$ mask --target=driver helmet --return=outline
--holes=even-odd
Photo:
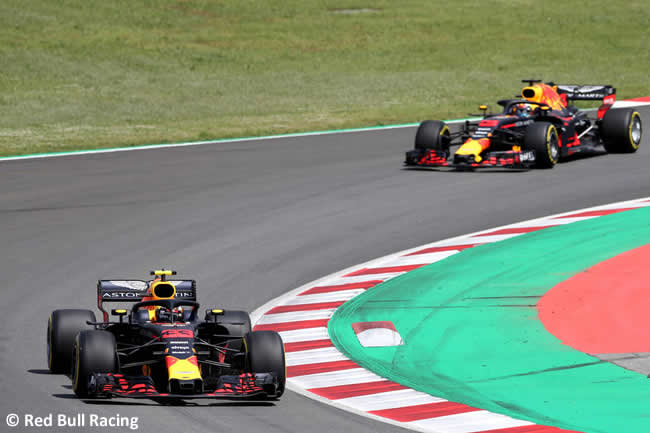
[[[183,307],[176,307],[172,309],[165,307],[158,307],[155,311],[155,322],[167,322],[171,323],[180,322],[184,322],[184,311]]]
[[[177,322],[184,322],[184,308],[180,306],[172,309],[171,315],[171,319],[172,323]]]
[[[532,110],[530,104],[522,103],[515,105],[513,112],[519,117],[526,117],[530,116]]]

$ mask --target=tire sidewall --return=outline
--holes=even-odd
[[[642,140],[642,124],[639,112],[632,110],[610,110],[605,113],[600,126],[603,144],[608,153],[632,153],[637,151]],[[633,130],[634,126],[637,121],[641,130],[641,135],[636,143],[633,138]]]
[[[54,310],[48,319],[46,342],[46,354],[48,366],[51,372],[57,374],[61,373],[66,374],[70,373],[71,359],[71,355],[76,335],[82,330],[93,329],[86,321],[96,322],[95,314],[91,310],[70,309]]]
[[[642,129],[641,118],[639,112],[633,111],[630,116],[628,128],[628,134],[629,142],[631,147],[635,152],[639,148],[642,138]],[[636,120],[638,120],[641,130],[641,134],[639,138],[639,142],[637,144],[633,138],[633,128]]]
[[[280,336],[276,331],[253,331],[246,335],[244,340],[247,354],[247,368],[253,373],[274,373],[278,378],[279,384],[277,397],[281,396],[284,391],[286,383],[286,360],[285,356],[284,345]]]
[[[96,373],[116,373],[119,369],[116,353],[116,343],[114,335],[108,331],[94,330],[86,330],[79,333],[75,340],[72,357],[72,377],[73,389],[76,395],[80,397],[89,397],[88,386],[88,379],[91,374]]]
[[[560,151],[559,148],[559,135],[557,129],[554,125],[550,124],[547,129],[546,138],[546,148],[549,160],[554,166],[559,160]],[[555,146],[556,155],[557,156],[553,157],[553,149]]]
[[[433,120],[427,120],[420,124],[416,133],[415,144],[415,149],[433,149],[433,150],[449,152],[450,131],[448,125],[441,121]]]
[[[524,148],[528,150],[534,150],[536,155],[536,168],[551,168],[558,162],[560,157],[559,134],[555,125],[549,122],[537,122],[528,127],[524,139]],[[556,152],[555,158],[553,154],[554,147]]]

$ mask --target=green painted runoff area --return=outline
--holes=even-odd
[[[329,324],[330,335],[335,345],[354,361],[384,377],[415,389],[453,401],[542,424],[591,433],[637,433],[650,431],[650,380],[641,375],[572,349],[545,330],[537,315],[536,302],[553,286],[579,272],[628,250],[650,243],[650,207],[633,210],[542,230],[465,250],[442,261],[423,267],[381,284],[348,302],[338,309]],[[355,322],[392,320],[404,340],[403,346],[366,348],[360,345],[350,325]]]

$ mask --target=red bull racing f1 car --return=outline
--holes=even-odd
[[[478,108],[483,111],[482,119],[475,121],[466,121],[460,131],[452,133],[444,122],[431,120],[422,122],[417,130],[414,149],[406,153],[406,166],[427,167],[454,167],[460,169],[470,169],[488,167],[521,168],[551,168],[562,158],[600,146],[610,153],[632,153],[638,149],[642,138],[641,118],[638,112],[630,109],[610,109],[616,98],[616,90],[608,85],[584,86],[543,83],[539,80],[522,80],[529,84],[521,91],[521,98],[497,101],[504,108],[501,113],[487,114],[487,106],[482,105]],[[589,118],[587,112],[578,109],[570,103],[577,100],[601,100],[602,104],[597,111],[595,119]],[[450,147],[455,145],[460,145],[452,155]]]
[[[97,285],[98,309],[103,313],[103,321],[96,321],[95,315],[91,310],[71,309],[54,310],[49,319],[47,333],[47,349],[48,365],[51,372],[69,374],[72,378],[74,394],[83,398],[120,397],[143,398],[173,398],[180,399],[203,398],[256,399],[279,398],[283,393],[286,379],[284,347],[280,335],[272,331],[251,331],[250,317],[246,312],[211,308],[206,310],[203,318],[199,317],[199,305],[196,301],[196,284],[194,280],[169,281],[166,276],[175,275],[173,270],[152,271],[153,280],[100,280]],[[111,321],[103,305],[108,302],[128,302],[132,304],[128,309],[114,309],[110,312],[119,320]]]

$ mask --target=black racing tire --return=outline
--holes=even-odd
[[[72,353],[72,377],[73,389],[76,395],[83,398],[90,397],[88,387],[88,380],[91,373],[117,373],[119,369],[115,338],[113,334],[107,331],[97,330],[86,330],[79,333],[76,337]]]
[[[215,316],[217,323],[227,329],[229,335],[232,335],[236,337],[242,337],[252,331],[250,316],[246,311],[230,310],[225,310],[222,315]]]
[[[427,120],[420,124],[416,133],[415,142],[415,149],[430,149],[447,152],[449,154],[450,141],[451,141],[449,128],[443,121]]]
[[[48,320],[47,335],[47,353],[48,367],[51,372],[57,374],[69,374],[71,369],[72,350],[75,338],[78,333],[83,330],[92,329],[87,323],[89,321],[96,322],[95,314],[91,310],[71,309],[61,309],[53,311]]]
[[[279,398],[284,392],[286,381],[286,369],[284,345],[280,335],[274,331],[253,331],[246,335],[245,339],[248,367],[252,373],[273,373],[278,377],[279,383],[276,396],[274,396]]]
[[[560,158],[559,137],[557,129],[552,123],[546,122],[536,122],[527,128],[524,138],[523,148],[527,150],[534,150],[536,157],[536,168],[553,168]]]
[[[608,153],[633,153],[637,151],[642,140],[642,129],[641,116],[637,111],[631,110],[613,110],[609,109],[604,116],[600,128],[603,144]]]

